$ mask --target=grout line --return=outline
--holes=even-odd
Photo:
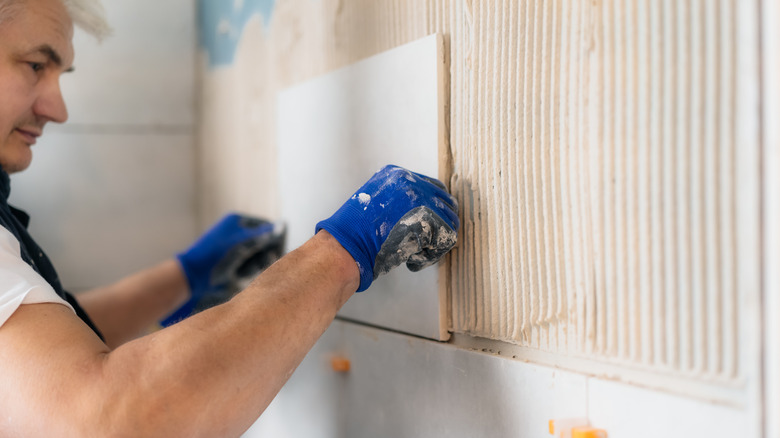
[[[65,125],[58,125],[49,129],[47,133],[52,133],[70,135],[94,134],[101,135],[195,135],[195,126],[182,124],[109,124],[67,124]]]
[[[403,331],[398,329],[390,328],[380,325],[338,315],[333,320],[344,322],[375,329],[387,332],[434,342],[442,344],[450,343],[449,340],[440,340],[418,334]]]

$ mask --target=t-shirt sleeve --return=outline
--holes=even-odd
[[[19,242],[6,228],[0,226],[0,326],[2,326],[19,307],[24,304],[49,303],[62,304],[75,311],[65,300],[58,296],[50,284],[22,259]]]

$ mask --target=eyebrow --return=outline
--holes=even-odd
[[[38,47],[31,52],[35,52],[40,53],[49,58],[49,60],[58,66],[62,66],[62,59],[58,52],[55,50],[48,44],[45,44]],[[68,73],[74,71],[74,66],[70,66],[65,72]]]

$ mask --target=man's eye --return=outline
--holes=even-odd
[[[44,64],[42,63],[32,62],[28,62],[29,65],[34,72],[38,72],[44,69]]]

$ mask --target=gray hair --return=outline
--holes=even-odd
[[[107,21],[104,8],[101,0],[63,0],[64,3],[75,25],[79,27],[99,40],[101,40],[111,34],[111,29]]]
[[[111,29],[107,21],[105,14],[105,10],[100,0],[61,0],[66,8],[74,24],[93,36],[99,40],[101,40],[111,34]],[[20,11],[24,0],[0,0],[0,23],[14,18]]]

